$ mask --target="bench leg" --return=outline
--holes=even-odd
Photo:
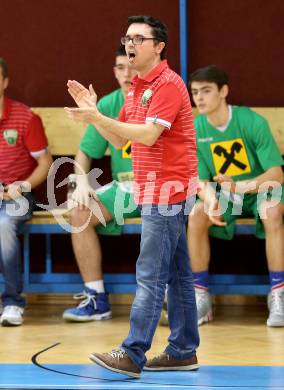
[[[52,275],[52,265],[51,248],[51,236],[50,234],[46,234],[45,243],[46,241],[46,254],[45,258],[46,266],[46,274],[50,275],[51,273]]]

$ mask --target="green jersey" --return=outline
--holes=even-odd
[[[90,124],[87,127],[84,135],[81,141],[80,150],[89,156],[95,159],[101,159],[105,154],[108,147],[111,155],[111,165],[112,179],[120,181],[126,181],[133,180],[133,175],[131,153],[131,144],[130,140],[120,151],[114,147],[98,132],[94,126]],[[118,89],[100,99],[97,106],[100,112],[104,115],[111,118],[117,119],[120,111],[124,103],[124,97],[121,89]]]
[[[200,180],[212,180],[213,176],[220,174],[224,174],[232,177],[234,181],[251,179],[263,173],[270,168],[283,165],[283,159],[272,135],[267,121],[261,116],[247,107],[242,107],[234,106],[232,109],[232,117],[226,129],[222,131],[212,126],[208,121],[205,115],[198,116],[195,120],[195,125],[197,136],[198,170]]]

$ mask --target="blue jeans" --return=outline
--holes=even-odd
[[[142,369],[146,361],[145,352],[150,349],[153,337],[160,317],[165,295],[166,286],[168,283],[168,315],[170,331],[166,353],[178,359],[187,359],[194,355],[199,344],[199,336],[197,322],[197,313],[192,273],[189,262],[185,224],[187,219],[184,211],[185,203],[171,206],[182,208],[176,215],[162,215],[158,205],[142,206],[142,231],[139,257],[137,261],[136,270],[137,286],[136,295],[130,312],[130,331],[122,346],[134,363]],[[190,198],[186,208],[189,213],[189,205],[193,206],[195,199]]]
[[[32,217],[32,212],[34,208],[34,203],[33,196],[29,193],[24,196],[16,200],[6,201],[2,201],[0,205],[0,271],[3,275],[5,285],[2,299],[3,307],[10,305],[15,305],[21,307],[25,307],[25,300],[21,295],[22,289],[21,260],[18,233],[19,226]]]

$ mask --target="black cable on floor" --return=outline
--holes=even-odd
[[[45,366],[41,364],[37,361],[38,356],[51,349],[61,344],[62,343],[58,342],[38,352],[32,356],[31,360],[33,364],[42,369],[52,372],[64,375],[82,378],[89,379],[93,379],[108,382],[124,382],[128,383],[134,380],[141,384],[149,385],[174,386],[182,388],[183,387],[191,388],[208,389],[216,389],[220,388],[233,389],[243,388],[243,385],[206,385],[191,385],[172,383],[150,382],[146,382],[136,378],[118,379],[111,379],[95,377],[79,375],[61,371],[50,368]],[[283,386],[270,386],[266,389],[278,389],[283,390]],[[248,389],[259,389],[259,385],[254,385],[252,386],[247,386]]]

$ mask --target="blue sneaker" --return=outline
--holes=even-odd
[[[106,293],[98,293],[94,290],[87,288],[81,293],[74,295],[74,299],[82,301],[77,307],[65,310],[63,314],[63,319],[74,322],[84,322],[96,320],[101,320],[110,319],[112,315],[107,295]]]

